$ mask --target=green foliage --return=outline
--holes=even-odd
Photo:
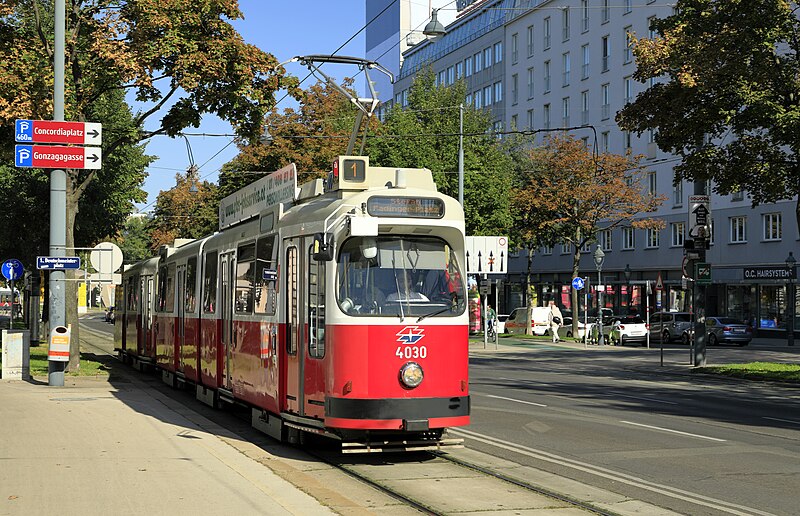
[[[658,130],[656,140],[660,148],[685,158],[675,169],[680,176],[691,181],[713,179],[718,194],[746,190],[755,205],[793,198],[800,193],[800,97],[799,22],[792,4],[783,0],[722,1],[718,0],[679,0],[675,15],[653,22],[653,28],[661,35],[654,40],[639,39],[634,50],[638,66],[635,78],[641,81],[665,76],[667,81],[657,83],[641,94],[618,114],[617,121],[623,129],[637,131]]]
[[[150,249],[151,235],[151,230],[148,225],[148,220],[143,217],[138,216],[128,218],[123,229],[114,241],[121,249],[125,263],[133,263],[153,256]]]
[[[404,109],[396,108],[391,111],[376,135],[367,142],[371,165],[394,167],[424,167],[432,170],[438,189],[448,195],[458,198],[459,104],[464,103],[466,88],[464,81],[445,87],[436,87],[433,72],[427,71],[419,73],[410,89],[408,106]],[[467,235],[505,235],[511,226],[511,219],[508,193],[511,183],[512,160],[501,141],[487,133],[493,128],[487,112],[464,106],[464,203]]]

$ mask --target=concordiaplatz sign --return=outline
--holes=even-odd
[[[744,279],[760,280],[764,279],[787,280],[791,279],[793,280],[797,279],[796,267],[789,268],[785,267],[776,266],[774,267],[745,267],[743,270]]]

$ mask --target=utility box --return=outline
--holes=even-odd
[[[61,326],[55,326],[51,332],[48,353],[48,360],[58,362],[68,362],[70,357],[71,327]]]
[[[2,330],[2,380],[30,380],[30,332],[27,330]]]

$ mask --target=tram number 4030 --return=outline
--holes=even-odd
[[[421,358],[423,359],[427,357],[427,350],[425,346],[398,346],[395,355],[402,359]]]

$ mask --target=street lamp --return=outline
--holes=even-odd
[[[631,303],[632,299],[630,283],[632,272],[628,263],[624,270],[624,274],[626,281],[626,289],[627,305],[628,313],[631,313]]]
[[[793,279],[795,272],[796,259],[794,257],[791,251],[785,261],[787,267],[788,275],[787,309],[788,314],[787,337],[788,346],[794,346],[794,327],[796,296],[794,292]]]
[[[598,244],[596,249],[593,254],[594,261],[598,272],[597,299],[598,307],[598,316],[599,330],[598,345],[604,345],[602,309],[602,293],[600,288],[602,283],[602,277],[601,279],[603,261],[604,263],[605,254],[601,248],[600,244]]]
[[[437,17],[438,9],[432,9],[430,21],[426,25],[423,30],[423,34],[430,37],[437,38],[443,36],[446,32],[444,26],[438,21]]]

